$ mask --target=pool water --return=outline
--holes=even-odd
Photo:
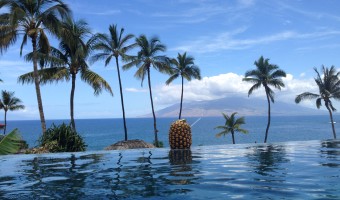
[[[196,147],[191,150],[183,151],[172,151],[168,149],[151,149],[116,151],[102,151],[79,153],[45,154],[39,155],[13,155],[0,157],[0,199],[340,199],[340,140],[293,142],[267,144],[220,145]]]

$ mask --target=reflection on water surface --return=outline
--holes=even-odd
[[[322,141],[294,142],[263,145],[264,144],[232,145],[199,147],[184,151],[173,151],[166,149],[151,149],[120,151],[101,151],[97,152],[32,155],[13,155],[0,157],[0,199],[7,199],[147,199],[201,199],[212,198],[227,199],[231,198],[252,199],[256,198],[275,199],[340,199],[340,140]]]

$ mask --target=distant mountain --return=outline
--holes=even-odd
[[[183,103],[183,108],[182,115],[183,117],[220,116],[222,112],[229,113],[236,112],[240,115],[245,116],[263,116],[267,115],[267,101],[260,99],[252,97],[253,98],[231,97],[227,97],[221,99],[206,101],[199,101],[188,103]],[[292,104],[275,101],[275,103],[271,105],[271,114],[274,116],[299,115],[314,115],[327,114],[327,111],[308,108],[292,103]],[[157,117],[174,117],[178,116],[179,112],[179,103],[157,111],[156,114]],[[141,117],[153,117],[149,114]]]

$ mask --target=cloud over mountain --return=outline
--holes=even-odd
[[[187,102],[196,101],[213,100],[228,97],[247,97],[249,88],[251,87],[251,84],[243,81],[244,76],[233,73],[228,73],[215,76],[201,78],[203,80],[194,80],[190,82],[186,82],[184,86],[184,101]],[[317,93],[317,88],[313,79],[295,79],[292,74],[287,74],[287,77],[283,79],[285,86],[281,91],[274,89],[275,95],[275,100],[279,100],[288,103],[293,103],[297,94],[308,91]],[[168,86],[164,85],[155,89],[155,103],[163,105],[168,105],[178,103],[180,100],[181,84],[172,84]],[[257,97],[265,99],[265,93],[263,87],[258,90],[254,91],[250,98],[253,97]],[[302,102],[303,105],[313,106],[315,102]]]

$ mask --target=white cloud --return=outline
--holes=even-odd
[[[236,37],[240,34],[244,33],[247,29],[243,27],[235,30],[231,32],[226,32],[222,33],[212,36],[201,37],[195,40],[187,42],[187,43],[171,49],[177,51],[183,51],[203,53],[212,52],[217,52],[223,50],[233,50],[246,49],[260,45],[272,43],[272,42],[283,41],[291,39],[302,39],[321,38],[336,35],[340,35],[340,31],[334,30],[324,30],[316,32],[308,33],[300,33],[293,31],[285,31],[262,37],[256,38],[237,39]]]
[[[243,76],[232,73],[225,74],[221,74],[216,76],[209,77],[205,77],[201,80],[194,80],[185,84],[184,87],[184,100],[188,101],[213,100],[214,99],[222,98],[229,95],[247,95],[248,89],[249,91],[250,84],[242,81]],[[179,84],[172,84],[168,86],[163,86],[156,89],[156,95],[155,102],[162,104],[167,104],[178,103],[180,99],[181,85]]]
[[[275,3],[277,3],[279,8],[284,9],[290,11],[292,11],[306,17],[311,18],[315,18],[321,20],[333,20],[338,22],[340,21],[340,17],[338,16],[323,12],[318,12],[308,11],[304,8],[299,8],[295,6],[292,6],[288,4],[285,4],[284,1],[275,1]]]
[[[204,77],[201,81],[195,80],[184,84],[184,101],[188,102],[192,101],[209,100],[222,98],[230,96],[240,96],[247,97],[248,91],[252,84],[242,81],[244,76],[233,73],[229,73],[225,74],[209,77]],[[313,79],[295,79],[291,74],[287,74],[287,77],[283,79],[285,86],[281,91],[274,89],[276,101],[281,101],[289,103],[294,103],[295,96],[307,91],[317,93],[317,88]],[[170,84],[172,85],[156,88],[155,93],[155,101],[159,104],[165,105],[179,103],[180,100],[181,84]],[[259,88],[261,89],[254,91],[251,97],[265,98],[265,94],[263,88]],[[314,101],[306,101],[301,104],[311,107],[315,106]]]
[[[313,78],[307,79],[295,79],[291,74],[287,74],[287,77],[282,79],[285,84],[285,86],[280,93],[280,91],[275,92],[278,100],[286,102],[290,103],[294,102],[296,96],[301,93],[306,92],[318,93],[318,91],[317,87]],[[304,105],[310,105],[311,101],[303,101],[305,102],[300,102]]]
[[[180,7],[183,5],[184,9],[176,9],[172,10],[166,9],[161,9],[157,12],[150,15],[154,17],[166,19],[171,23],[172,22],[177,24],[181,23],[188,24],[202,23],[210,20],[215,17],[219,17],[224,18],[227,14],[226,21],[243,15],[243,11],[254,5],[254,0],[239,0],[235,2],[237,3],[226,1],[208,1],[188,0],[180,1],[176,1],[176,5]],[[191,5],[187,7],[187,5]]]
[[[149,90],[144,89],[130,88],[125,88],[125,91],[130,92],[136,93],[139,92],[146,92]]]

